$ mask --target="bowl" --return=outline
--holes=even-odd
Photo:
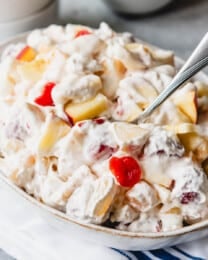
[[[54,232],[61,233],[63,237],[67,240],[68,236],[86,240],[94,243],[110,247],[113,247],[126,250],[149,250],[176,245],[177,244],[194,240],[206,236],[208,232],[208,220],[201,221],[201,222],[172,231],[159,233],[152,233],[130,232],[122,231],[96,225],[84,223],[80,221],[72,219],[65,214],[38,201],[13,184],[7,177],[0,173],[0,198],[7,198],[6,200],[2,199],[4,203],[0,205],[3,213],[7,208],[10,212],[9,216],[12,222],[16,222],[16,225],[29,222],[31,223],[35,222],[37,217],[43,219],[45,223],[54,229]],[[27,34],[23,34],[1,44],[0,47],[0,54],[7,44],[14,43],[25,40]],[[208,82],[208,77],[203,72],[199,72],[195,78],[196,79]],[[179,68],[183,63],[181,59],[176,57],[176,64]]]
[[[156,0],[158,1],[152,0],[104,0],[104,2],[111,7],[114,11],[125,14],[143,14],[150,13],[156,11],[160,9],[171,2],[173,0]]]
[[[0,7],[1,5],[0,12],[0,22],[5,22],[19,19],[30,15],[39,11],[47,6],[51,0],[30,0],[28,5],[28,0],[10,0],[8,1],[0,0]]]
[[[0,22],[0,40],[2,40],[17,34],[23,32],[33,29],[33,28],[44,27],[52,23],[55,23],[56,21],[57,5],[57,1],[52,0],[46,7],[35,13],[26,17],[12,21],[6,22]]]

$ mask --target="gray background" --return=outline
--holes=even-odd
[[[138,17],[131,17],[126,18],[116,15],[106,6],[102,0],[75,0],[77,1],[61,0],[60,13],[63,21],[66,22],[81,23],[93,26],[98,26],[101,21],[107,21],[116,31],[129,31],[140,38],[163,48],[172,49],[179,55],[183,57],[187,57],[193,48],[208,29],[208,0],[176,0],[170,5],[163,10],[153,15]]]
[[[116,31],[130,31],[136,36],[151,43],[167,49],[171,49],[175,51],[175,53],[183,58],[187,58],[191,51],[201,38],[208,30],[208,0],[176,0],[170,5],[161,11],[151,15],[139,17],[125,17],[119,16],[111,11],[101,0],[60,0],[59,12],[61,18],[59,22],[64,24],[68,22],[85,24],[96,27],[101,21],[105,21],[111,25]],[[0,251],[0,260],[10,260],[12,259],[2,251]]]

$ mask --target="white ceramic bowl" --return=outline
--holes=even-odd
[[[128,14],[144,14],[153,12],[163,7],[172,1],[173,0],[102,0],[105,2],[114,10],[121,13]]]
[[[57,5],[57,1],[52,0],[49,5],[48,5],[40,11],[28,16],[21,19],[16,20],[2,23],[0,23],[0,40],[3,40],[7,38],[15,35],[19,33],[23,32],[36,28],[40,27],[44,27],[52,23],[56,23]],[[33,2],[32,0],[31,3]]]
[[[54,232],[61,233],[64,237],[66,242],[69,236],[87,240],[97,244],[128,250],[148,250],[166,247],[186,242],[206,236],[208,232],[208,220],[173,231],[158,233],[152,233],[130,232],[116,230],[96,225],[83,223],[79,221],[70,219],[67,215],[61,212],[41,203],[10,182],[10,180],[2,174],[0,172],[0,198],[7,198],[5,199],[1,199],[2,203],[0,204],[1,212],[8,208],[11,216],[11,221],[16,221],[18,226],[19,222],[25,223],[29,222],[32,223],[36,221],[37,216],[43,218],[45,223],[54,229]],[[25,40],[26,35],[22,35],[8,41],[0,44],[0,53],[7,44]],[[196,79],[202,80],[208,83],[208,78],[204,73],[200,72],[196,77]],[[181,65],[182,61],[178,58],[176,58],[176,64]]]
[[[47,6],[51,0],[10,0],[4,1],[6,0],[0,0],[0,22],[5,22],[14,20],[25,17],[38,11],[39,11]]]

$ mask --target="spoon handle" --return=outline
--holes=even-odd
[[[189,58],[181,69],[173,79],[171,82],[158,96],[143,112],[140,116],[139,115],[138,121],[142,121],[143,120],[148,116],[161,104],[186,81],[189,79],[202,69],[208,64],[208,33],[206,33]]]

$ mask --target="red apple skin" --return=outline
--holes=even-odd
[[[35,58],[36,54],[36,52],[32,47],[28,46],[26,46],[26,47],[22,49],[18,55],[16,57],[17,60],[22,61],[27,61],[27,62],[31,61]]]

